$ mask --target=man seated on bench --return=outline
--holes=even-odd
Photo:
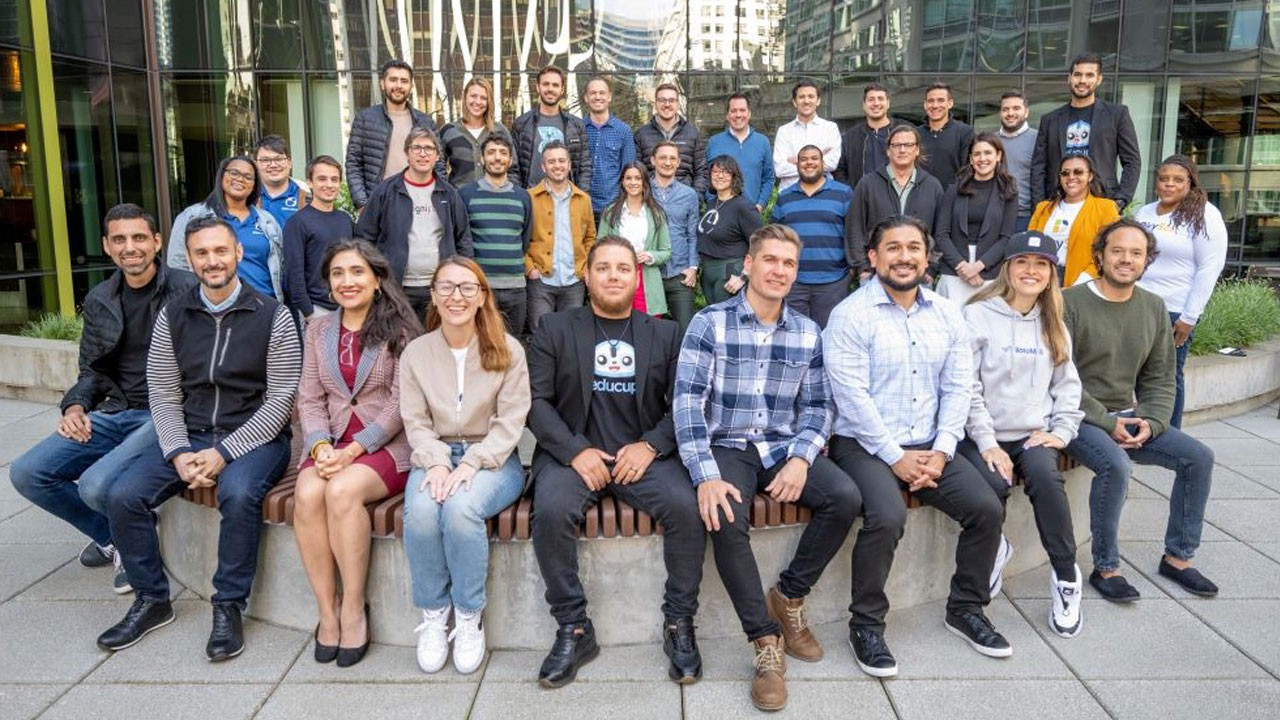
[[[632,309],[639,281],[637,255],[629,241],[606,235],[587,254],[586,283],[590,305],[544,316],[534,333],[528,357],[532,402],[528,424],[538,442],[532,465],[534,489],[532,540],[547,590],[545,595],[559,628],[554,645],[539,671],[539,683],[552,689],[573,681],[580,666],[597,656],[598,647],[578,571],[576,540],[587,509],[607,493],[654,517],[663,527],[664,562],[668,573],[662,610],[664,649],[671,662],[669,676],[680,684],[692,683],[702,675],[693,622],[702,574],[705,540],[693,488],[677,457],[670,408],[679,343],[678,325]]]
[[[748,280],[742,293],[704,309],[693,318],[681,348],[674,405],[679,452],[696,486],[699,513],[711,534],[717,568],[746,634],[755,647],[755,673],[751,690],[752,702],[761,710],[780,710],[787,702],[785,652],[802,661],[822,660],[822,647],[809,629],[803,600],[843,543],[862,505],[858,489],[846,474],[820,453],[831,425],[830,396],[824,369],[820,330],[815,322],[791,309],[784,301],[798,274],[801,243],[794,229],[770,224],[752,233],[743,267]],[[814,510],[791,562],[766,597],[749,538],[749,510],[757,492],[764,491],[780,502],[794,502]]]
[[[221,521],[218,545],[218,565],[213,580],[213,623],[205,655],[214,662],[238,656],[244,648],[241,618],[256,571],[264,496],[280,478],[290,458],[289,422],[300,377],[301,353],[297,330],[287,308],[237,278],[237,265],[244,252],[232,227],[222,218],[208,217],[189,222],[183,242],[199,286],[167,303],[158,316],[147,361],[150,407],[160,443],[151,445],[108,491],[106,507],[112,534],[137,598],[122,620],[97,638],[99,647],[113,652],[133,645],[147,633],[174,620],[154,519],[153,509],[185,489],[216,488]]]
[[[154,219],[137,205],[123,204],[111,208],[105,216],[103,246],[118,270],[90,291],[83,304],[84,327],[79,345],[79,378],[61,401],[62,416],[57,431],[14,461],[10,470],[12,484],[23,497],[79,530],[91,540],[78,556],[82,565],[93,568],[115,563],[114,592],[122,594],[133,591],[113,544],[104,508],[106,489],[148,447],[157,443],[148,407],[146,361],[154,319],[165,302],[195,286],[195,279],[185,271],[171,269],[156,259],[163,243]]]

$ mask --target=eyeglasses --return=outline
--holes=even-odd
[[[672,104],[678,102],[678,97],[658,97],[655,101],[659,104]]]
[[[411,145],[409,149],[410,154],[423,155],[430,155],[438,153],[438,148],[434,146],[416,145]]]
[[[254,173],[242,171],[235,169],[227,168],[224,173],[227,176],[233,179],[249,182],[254,181]]]
[[[478,283],[472,282],[455,283],[446,281],[435,283],[432,291],[442,298],[448,298],[453,296],[456,291],[460,293],[462,298],[467,299],[474,299],[481,292],[481,287]]]
[[[268,157],[259,157],[256,163],[266,166],[281,166],[289,162],[289,158],[286,156],[272,156]]]
[[[1065,178],[1074,176],[1077,177],[1083,177],[1088,174],[1088,170],[1081,168],[1076,168],[1074,169],[1064,169],[1060,171],[1059,176]]]
[[[895,150],[907,150],[915,148],[918,144],[914,142],[907,143],[890,143],[888,148]]]

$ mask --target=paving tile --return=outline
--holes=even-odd
[[[10,544],[59,543],[73,543],[83,547],[87,540],[72,526],[58,520],[39,508],[32,506],[0,522],[0,545]]]
[[[482,683],[476,696],[469,718],[473,720],[516,720],[524,718],[574,718],[607,716],[612,720],[673,720],[681,717],[681,695],[679,686],[665,679],[659,682],[576,682],[556,690],[543,689],[532,681],[521,683]],[[456,688],[461,686],[443,686],[449,688]]]
[[[601,648],[600,655],[580,670],[576,682],[659,681],[666,680],[668,663],[660,645],[655,644]],[[533,683],[547,651],[533,651],[495,651],[491,656],[484,674],[484,682],[521,683]],[[707,647],[707,642],[699,641],[699,648],[703,656],[704,668],[725,663],[716,646]],[[739,643],[742,654],[749,652],[745,640]],[[747,656],[748,668],[750,660]]]
[[[1202,544],[1196,554],[1195,565],[1219,587],[1219,599],[1280,598],[1280,563],[1242,543],[1234,542],[1211,542]],[[1163,545],[1159,543],[1131,543],[1124,553],[1138,565],[1140,572],[1170,596],[1182,600],[1193,600],[1197,602],[1214,602],[1215,598],[1202,598],[1190,593],[1174,582],[1158,574],[1158,559],[1163,552]],[[1136,562],[1140,558],[1145,562]]]
[[[0,399],[0,426],[12,424],[38,414],[45,413],[57,409],[49,405],[7,398]]]
[[[1022,680],[906,681],[900,680],[884,683],[900,720],[973,717],[977,708],[987,707],[994,710],[992,702],[998,702],[998,712],[991,716],[1012,718],[1067,717],[1077,720],[1105,720],[1109,716],[1079,681],[1072,680]]]
[[[1280,715],[1280,684],[1273,680],[1227,680],[1213,681],[1193,679],[1180,679],[1175,681],[1139,680],[1090,681],[1089,687],[1118,720],[1202,720],[1206,718],[1230,718],[1234,720],[1272,720]]]
[[[0,716],[6,720],[26,720],[36,717],[70,686],[66,685],[32,684],[0,684]]]
[[[1275,560],[1280,561],[1280,542],[1252,542],[1247,544],[1259,552]]]
[[[819,680],[874,681],[857,667],[848,643],[849,630],[846,621],[812,626],[814,634],[824,648],[825,658],[815,663],[800,661],[788,656],[788,678],[792,680],[815,681]],[[744,636],[699,640],[699,645],[704,661],[704,678],[711,681],[746,682],[752,677],[754,649]],[[897,616],[891,612],[889,621],[891,628]]]
[[[1120,605],[1101,600],[1084,599],[1082,610],[1084,622],[1081,635],[1068,639],[1055,636],[1043,621],[1036,623],[1035,628],[1079,677],[1086,679],[1169,678],[1249,678],[1263,675],[1263,670],[1174,600],[1145,598],[1135,603]],[[1020,609],[1033,618],[1046,618],[1050,601],[1038,599],[1016,600]]]
[[[1005,577],[1002,593],[1013,599],[1032,598],[1048,599],[1050,595],[1048,585],[1049,567],[1047,564],[1012,577]],[[1144,598],[1165,597],[1158,587],[1149,582],[1134,566],[1125,561],[1125,550],[1127,545],[1121,544],[1121,572]],[[1086,581],[1093,566],[1090,543],[1086,543],[1077,550],[1076,560],[1082,574],[1084,597],[1089,600],[1102,598]]]
[[[1230,419],[1218,420],[1183,427],[1184,432],[1199,440],[1216,439],[1236,439],[1241,438],[1252,439],[1253,434],[1247,430],[1236,426]]]
[[[0,468],[0,522],[32,506],[28,500],[19,494],[10,481],[9,466]]]
[[[1225,423],[1234,428],[1247,432],[1260,439],[1273,441],[1280,437],[1280,419],[1277,418],[1275,408],[1269,407],[1264,410],[1260,409],[1252,412],[1226,419]]]
[[[154,682],[158,677],[172,683],[275,683],[283,678],[307,642],[307,634],[248,619],[244,621],[245,649],[242,655],[227,662],[209,663],[204,653],[211,622],[211,610],[207,601],[181,600],[174,603],[177,619],[173,624],[146,637],[136,646],[115,654],[87,679],[94,683],[131,682]]]
[[[250,718],[272,690],[272,686],[243,684],[232,687],[209,685],[146,685],[140,684],[102,685],[83,683],[58,700],[41,718],[45,720],[81,720],[88,717],[97,720],[130,720],[153,713],[168,720],[193,720]],[[139,712],[146,707],[151,711]]]
[[[1127,497],[1127,501],[1138,500],[1155,500],[1166,499],[1167,497],[1156,490],[1154,484],[1134,477],[1130,482],[1128,486]]]
[[[1208,541],[1221,538],[1211,538],[1208,531],[1210,524],[1218,527],[1235,538],[1245,541],[1280,541],[1280,499],[1272,500],[1250,499],[1252,500],[1210,500],[1206,509],[1206,518],[1208,522],[1203,540]]]
[[[1164,498],[1153,499],[1131,498],[1124,504],[1118,534],[1118,538],[1122,545],[1127,541],[1163,541],[1166,529],[1169,511],[1169,501]],[[1206,525],[1202,534],[1202,540],[1207,541],[1225,540],[1230,539],[1216,528]],[[1276,501],[1280,507],[1280,500]]]
[[[460,684],[442,685],[420,684],[369,684],[287,685],[279,687],[255,716],[255,720],[284,720],[322,718],[375,718],[379,720],[422,720],[426,718],[448,720],[467,718],[477,686]],[[603,704],[591,708],[591,715],[599,715]]]
[[[1273,488],[1253,480],[1225,466],[1217,465],[1214,471],[1210,494],[1210,499],[1280,499],[1280,494]],[[1174,479],[1173,473],[1167,471],[1161,475],[1142,480],[1141,484],[1150,488],[1161,496],[1166,498],[1170,495]]]
[[[1203,442],[1214,451],[1216,461],[1232,465],[1238,464],[1245,465],[1274,466],[1280,465],[1280,445],[1258,437],[1248,439],[1207,439]],[[1275,419],[1271,419],[1272,427],[1280,427]],[[1280,432],[1273,432],[1270,437],[1280,437]]]
[[[73,562],[81,547],[71,543],[54,543],[50,544],[14,545],[6,546],[0,554],[0,601],[9,599],[69,562]],[[109,578],[107,592],[110,593]]]
[[[371,645],[369,652],[361,662],[353,667],[339,668],[333,663],[320,664],[314,661],[314,643],[308,639],[303,651],[285,677],[285,684],[325,683],[329,684],[348,683],[474,683],[486,676],[483,665],[477,672],[464,676],[455,671],[451,663],[437,673],[425,674],[417,667],[416,648],[377,644]],[[521,679],[526,680],[533,676],[526,673]]]
[[[49,546],[54,547],[71,547],[71,552],[63,552],[61,566],[17,597],[22,600],[82,600],[123,601],[126,608],[133,599],[133,594],[117,595],[112,589],[114,567],[87,568],[81,565],[76,558],[82,546]],[[185,589],[170,576],[171,595],[176,599],[178,593]],[[5,553],[22,546],[9,546],[4,549]]]
[[[60,413],[55,407],[1,425],[6,442],[0,446],[0,465],[6,465],[10,463],[38,441],[55,431],[59,423]]]
[[[0,652],[0,677],[7,683],[74,683],[101,662],[107,655],[95,646],[97,636],[120,618],[123,610],[114,602],[35,602],[9,601],[0,606],[0,637],[5,648],[23,648],[22,653]]]
[[[768,718],[802,718],[806,720],[893,720],[895,714],[881,685],[875,682],[859,683],[809,680],[799,681],[792,675],[790,662],[788,668],[788,704],[783,710],[769,714]],[[702,681],[684,689],[684,717],[691,718],[762,717],[750,701],[748,677],[737,681]]]
[[[1229,640],[1250,657],[1273,674],[1280,674],[1280,623],[1274,621],[1280,609],[1280,600],[1273,596],[1269,599],[1241,600],[1219,599],[1196,603],[1189,607],[1202,621]]]
[[[1229,466],[1232,471],[1251,480],[1280,493],[1280,468],[1273,466],[1249,465],[1238,465],[1233,463]]]

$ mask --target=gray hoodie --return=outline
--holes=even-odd
[[[1016,312],[1000,296],[964,306],[963,312],[969,327],[975,374],[970,412],[965,431],[982,452],[995,447],[997,442],[1022,440],[1036,431],[1048,431],[1068,444],[1074,439],[1084,415],[1080,408],[1082,386],[1068,348],[1068,361],[1053,367],[1041,330],[1041,307],[1037,304],[1026,316]]]

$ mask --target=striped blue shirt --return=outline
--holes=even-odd
[[[803,242],[797,279],[801,284],[822,284],[835,282],[847,276],[850,268],[846,258],[845,245],[845,224],[852,196],[851,188],[828,177],[817,191],[810,195],[805,194],[798,182],[779,192],[771,221],[789,226],[797,233]]]
[[[910,311],[895,304],[878,280],[868,282],[834,308],[823,336],[826,367],[836,410],[832,433],[857,440],[865,450],[891,465],[903,457],[905,446],[928,445],[952,457],[968,417],[973,373],[965,320],[957,305],[922,286]]]
[[[715,446],[744,450],[753,446],[758,452],[766,469],[795,456],[812,463],[825,444],[831,422],[828,384],[824,371],[821,333],[816,323],[784,306],[778,324],[769,327],[759,322],[744,293],[706,308],[694,317],[682,342],[672,408],[679,453],[695,485],[721,476],[710,447]]]

